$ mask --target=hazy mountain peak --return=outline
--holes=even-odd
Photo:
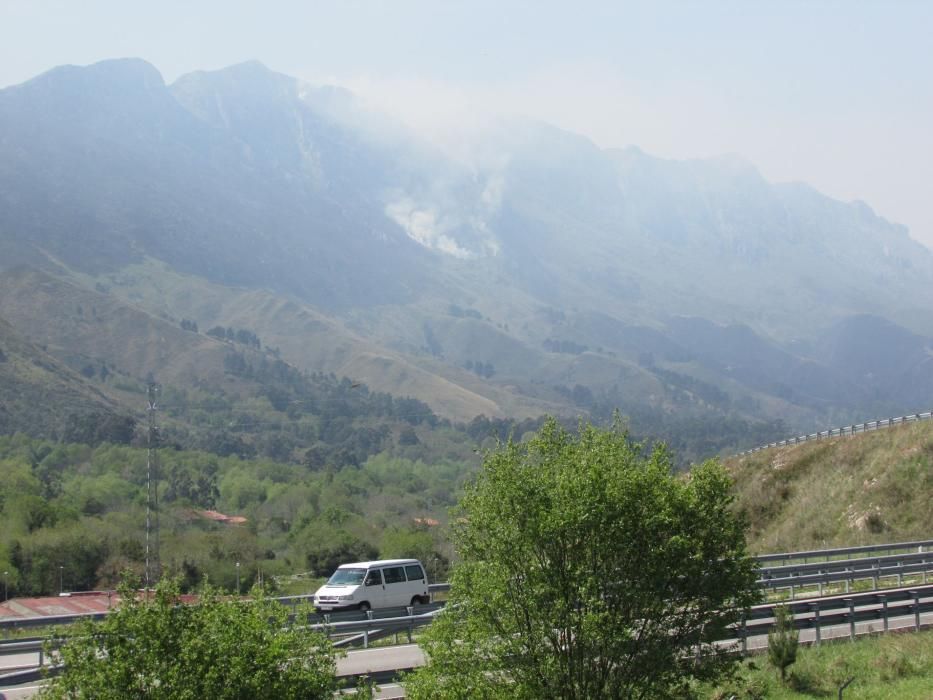
[[[297,80],[286,75],[274,72],[258,61],[249,61],[213,71],[197,71],[180,76],[170,87],[173,94],[188,107],[199,101],[207,103],[216,101],[218,98],[259,101],[267,100],[277,102],[283,99],[294,98],[297,94]]]
[[[164,81],[159,71],[153,65],[142,59],[136,58],[107,59],[87,66],[67,65],[56,67],[16,87],[45,88],[56,90],[67,89],[69,85],[81,85],[89,89],[112,91],[137,91],[141,89],[163,88]]]

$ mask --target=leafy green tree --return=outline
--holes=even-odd
[[[467,488],[452,531],[461,561],[453,567],[451,601],[421,641],[430,663],[412,675],[406,687],[411,698],[661,698],[678,693],[690,679],[716,679],[735,662],[711,642],[728,635],[725,628],[757,599],[755,567],[746,550],[743,523],[731,510],[730,479],[718,463],[709,460],[683,479],[673,474],[671,456],[662,445],[648,453],[617,426],[609,431],[583,425],[576,437],[550,419],[530,442],[504,444],[486,458],[477,480]]]
[[[180,605],[178,582],[162,581],[149,599],[137,595],[135,589],[123,582],[120,605],[100,622],[85,622],[58,652],[65,670],[40,692],[39,698],[97,698],[103,700],[130,698],[176,699],[187,698],[243,699],[248,698],[332,698],[335,686],[335,667],[333,651],[324,637],[287,625],[287,610],[277,602],[260,597],[245,601],[221,600],[216,589],[204,586],[197,604]]]
[[[420,560],[427,566],[438,556],[435,550],[434,538],[426,529],[404,528],[394,527],[386,531],[382,539],[379,556],[386,559],[401,558],[416,558]]]
[[[369,543],[343,530],[336,529],[315,539],[310,545],[306,555],[307,566],[315,576],[330,576],[339,565],[350,562],[374,560],[378,555],[378,550]]]
[[[786,683],[786,669],[796,661],[799,637],[799,633],[795,626],[792,612],[784,605],[775,607],[775,629],[768,633],[768,657],[771,664],[779,670],[782,683]]]

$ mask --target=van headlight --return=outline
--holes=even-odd
[[[342,596],[338,596],[337,595],[336,600],[341,601],[347,601],[352,600],[354,596],[352,595],[344,595]]]

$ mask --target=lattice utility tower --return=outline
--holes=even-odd
[[[147,473],[146,547],[145,576],[145,585],[148,590],[153,580],[158,581],[161,575],[160,564],[159,506],[158,495],[158,430],[155,416],[158,409],[157,396],[160,387],[153,382],[149,382],[147,391],[148,413]]]

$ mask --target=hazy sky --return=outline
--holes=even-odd
[[[933,248],[933,1],[765,1],[625,2],[469,0],[350,0],[275,2],[167,0],[146,3],[129,0],[0,0],[0,86],[18,83],[61,63],[85,64],[112,57],[139,56],[153,63],[169,81],[190,70],[217,68],[254,58],[274,69],[315,82],[338,82],[421,127],[476,121],[496,112],[537,117],[586,135],[605,146],[637,145],[649,153],[677,159],[735,152],[754,162],[771,181],[802,180],[839,199],[864,199],[881,215],[909,226],[913,236]]]

